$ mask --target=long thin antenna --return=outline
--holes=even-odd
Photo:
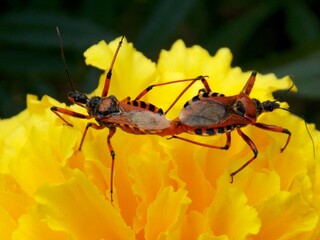
[[[314,159],[316,157],[315,148],[315,146],[314,141],[309,130],[306,120],[304,120],[307,131],[308,134],[312,142],[313,149],[313,153]]]
[[[63,44],[61,36],[59,29],[59,27],[56,27],[56,29],[59,40],[61,55],[63,62],[66,74],[67,74],[68,79],[70,86],[73,91],[75,91],[75,90],[70,77],[68,68],[67,67],[64,53],[63,48]]]
[[[304,120],[305,125],[308,135],[310,138],[312,142],[313,150],[313,154],[315,159],[315,146],[314,141],[309,130],[307,123],[303,115],[295,113],[294,111],[284,108],[280,108],[282,107],[278,108],[286,111],[287,111],[300,117]],[[284,93],[285,94],[283,94],[277,98],[274,102],[279,102],[285,95],[289,93],[291,89],[296,85],[292,84]]]
[[[275,100],[275,102],[279,102],[283,97],[289,93],[291,89],[296,85],[293,84],[289,87],[291,88],[289,88],[280,96]]]
[[[313,155],[315,159],[315,146],[314,141],[310,132],[306,121],[303,115],[295,113],[294,111],[284,108],[280,108],[282,107],[278,108],[279,109],[281,109],[296,115],[300,117],[304,120],[305,125],[308,135],[311,140],[313,149]]]

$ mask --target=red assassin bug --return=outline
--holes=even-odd
[[[117,127],[121,128],[123,131],[134,134],[152,134],[162,136],[166,136],[175,134],[179,134],[183,131],[175,121],[172,121],[166,118],[161,108],[158,108],[152,104],[138,100],[142,97],[154,87],[173,83],[191,81],[190,86],[197,80],[204,80],[204,77],[200,76],[193,79],[187,79],[151,85],[143,91],[133,100],[128,97],[120,101],[113,95],[107,96],[112,75],[112,69],[123,40],[123,37],[122,37],[115,52],[106,76],[104,87],[101,96],[95,96],[90,98],[85,94],[73,89],[66,66],[65,67],[71,86],[73,90],[69,92],[68,97],[70,101],[86,109],[88,113],[88,115],[55,106],[51,107],[51,111],[57,115],[60,119],[70,126],[73,126],[59,114],[63,114],[78,118],[87,119],[94,118],[97,123],[89,122],[84,131],[79,148],[81,150],[85,137],[89,128],[91,127],[98,130],[105,128],[109,128],[109,133],[107,137],[107,144],[112,158],[110,182],[110,196],[112,202],[114,165],[115,153],[111,143],[111,139],[116,132]],[[58,35],[60,39],[62,57],[65,63],[62,45],[59,30],[57,29]],[[176,100],[167,111],[175,104]],[[178,98],[185,92],[183,91]]]
[[[238,95],[230,96],[224,96],[223,94],[212,92],[207,83],[204,91],[200,91],[198,95],[194,97],[186,103],[181,111],[177,120],[186,133],[207,136],[226,133],[227,137],[225,146],[215,146],[197,142],[177,136],[172,136],[172,137],[202,146],[212,148],[223,149],[227,150],[231,145],[231,131],[236,130],[238,133],[249,146],[252,149],[254,156],[250,159],[237,170],[231,173],[231,182],[233,182],[233,177],[255,159],[258,154],[257,148],[252,140],[245,134],[240,129],[250,124],[263,129],[275,132],[283,133],[288,135],[285,145],[281,149],[281,153],[287,146],[291,137],[291,132],[287,129],[281,127],[258,122],[257,121],[257,117],[264,112],[271,112],[276,109],[282,109],[277,101],[279,100],[271,101],[269,100],[262,102],[254,98],[249,97],[251,91],[254,85],[257,73],[253,71],[245,86]]]

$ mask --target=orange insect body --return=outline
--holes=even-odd
[[[115,133],[117,128],[121,128],[123,131],[134,134],[152,134],[162,136],[177,134],[180,134],[183,130],[177,123],[166,118],[162,109],[158,108],[152,104],[138,100],[154,87],[157,86],[179,82],[200,80],[202,78],[188,79],[175,81],[162,84],[157,84],[150,86],[139,94],[133,101],[129,97],[120,101],[113,95],[107,96],[112,75],[112,69],[117,55],[121,46],[123,38],[120,41],[115,53],[105,80],[105,84],[101,96],[95,96],[90,98],[85,94],[75,90],[69,92],[68,97],[70,101],[86,109],[88,114],[83,114],[55,106],[51,107],[51,111],[57,115],[60,119],[70,126],[72,126],[72,124],[62,117],[61,114],[72,116],[77,118],[88,119],[94,118],[98,124],[92,122],[88,123],[84,131],[79,148],[81,150],[87,132],[90,127],[99,130],[105,128],[109,128],[109,133],[107,137],[107,144],[112,158],[110,184],[110,192],[111,200],[112,202],[114,163],[115,153],[111,143],[111,139]]]
[[[152,104],[144,102],[145,101],[135,100],[131,101],[126,99],[119,101],[113,96],[103,98],[95,97],[94,101],[90,100],[90,103],[86,105],[89,115],[95,118],[99,125],[109,128],[114,128],[118,127],[126,132],[136,134],[153,134],[161,136],[172,135],[172,133],[179,134],[184,130],[179,131],[174,122],[166,118],[161,108],[158,108]]]
[[[112,158],[110,182],[110,194],[112,202],[114,165],[115,153],[111,143],[111,139],[115,133],[117,128],[119,128],[126,132],[134,134],[150,134],[162,136],[170,136],[191,143],[206,147],[228,150],[231,144],[231,137],[230,132],[236,130],[253,151],[254,156],[241,167],[230,175],[233,181],[233,176],[244,168],[257,157],[258,151],[252,140],[241,131],[241,128],[250,124],[266,130],[288,134],[287,140],[281,151],[285,149],[289,142],[291,134],[289,130],[280,127],[257,122],[257,117],[264,112],[270,112],[280,107],[276,101],[269,101],[261,102],[249,96],[255,82],[256,72],[253,72],[242,91],[237,95],[227,97],[222,94],[212,92],[204,76],[199,76],[192,79],[186,79],[151,85],[144,90],[132,101],[129,97],[119,101],[113,94],[107,97],[111,79],[113,66],[122,43],[122,37],[116,50],[108,72],[106,78],[104,87],[101,96],[96,96],[88,98],[86,94],[73,90],[67,95],[70,101],[86,109],[88,114],[87,115],[79,113],[66,109],[54,106],[50,108],[58,117],[68,125],[73,126],[59,114],[64,114],[75,117],[85,119],[89,119],[94,118],[97,123],[89,122],[84,131],[79,148],[80,151],[89,127],[94,128],[98,130],[108,128],[107,144]],[[157,86],[190,81],[189,85],[181,92],[165,113],[162,109],[140,100],[140,98],[150,91],[153,87]],[[197,80],[201,80],[206,90],[201,92],[185,104],[178,117],[172,121],[166,118],[165,114],[175,105],[178,100]],[[227,139],[225,146],[215,146],[201,143],[177,136],[179,134],[184,132],[194,134],[207,136],[226,133]]]
[[[257,117],[264,112],[270,112],[281,107],[276,101],[269,101],[260,102],[259,100],[248,97],[254,85],[256,74],[256,72],[253,72],[247,82],[243,89],[238,95],[230,96],[225,96],[222,94],[212,92],[207,84],[206,86],[206,90],[201,92],[186,103],[181,111],[179,115],[178,120],[185,132],[192,134],[207,136],[226,133],[227,137],[227,141],[225,146],[215,146],[199,143],[183,138],[174,135],[173,138],[177,138],[189,142],[206,147],[222,149],[228,149],[231,145],[231,137],[230,132],[236,129],[238,133],[250,147],[255,155],[236,171],[231,173],[231,181],[233,181],[233,176],[243,169],[257,157],[258,151],[255,145],[251,139],[241,131],[241,128],[250,124],[266,130],[287,134],[288,136],[286,143],[281,149],[281,153],[285,149],[289,142],[291,137],[291,134],[289,130],[281,127],[257,122]]]

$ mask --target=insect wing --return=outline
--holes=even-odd
[[[180,113],[179,117],[180,121],[184,124],[192,127],[196,127],[200,126],[205,127],[210,126],[214,124],[218,124],[222,122],[226,119],[228,114],[225,105],[221,102],[217,101],[213,99],[206,99],[204,100],[194,101],[185,107]]]
[[[171,123],[169,120],[162,115],[149,111],[129,111],[131,112],[127,112],[124,116],[127,120],[127,122],[131,125],[136,127],[140,129],[143,129],[147,131],[158,130],[166,129],[166,128],[170,127]]]

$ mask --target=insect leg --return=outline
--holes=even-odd
[[[230,132],[226,132],[227,138],[225,146],[216,146],[208,144],[202,143],[197,142],[189,139],[174,135],[167,139],[175,138],[186,142],[188,142],[197,145],[210,148],[225,150],[228,150],[230,148],[231,144],[231,136]]]
[[[253,71],[250,76],[247,82],[242,91],[242,93],[247,94],[245,95],[250,95],[252,89],[254,85],[257,73],[256,71]]]
[[[258,155],[258,151],[255,145],[252,140],[239,129],[237,129],[237,131],[238,133],[249,146],[252,150],[254,154],[255,155],[238,169],[230,174],[231,179],[231,183],[233,182],[233,178],[236,174],[242,170],[247,166],[255,159],[256,159],[257,155]]]
[[[107,144],[112,158],[111,167],[110,184],[110,199],[112,203],[113,201],[113,188],[114,170],[114,165],[115,153],[111,144],[111,139],[114,134],[115,134],[116,130],[116,128],[112,127],[113,128],[109,128],[109,133],[107,139]]]
[[[163,83],[155,84],[149,86],[138,95],[135,99],[136,100],[138,100],[148,93],[151,90],[155,87],[167,85],[182,82],[186,82],[191,81],[187,87],[183,90],[173,102],[165,112],[165,114],[172,108],[181,97],[196,81],[201,80],[203,84],[208,92],[211,91],[211,90],[208,83],[206,79],[204,79],[208,76],[198,76],[198,77],[190,79],[177,80]]]
[[[111,81],[113,65],[114,65],[116,58],[122,44],[124,36],[123,35],[120,41],[119,40],[118,46],[115,52],[112,60],[108,71],[106,76],[105,83],[102,93],[102,95],[100,96],[104,97],[108,95],[108,91],[110,86],[110,81]]]
[[[73,125],[63,118],[59,113],[65,114],[73,117],[85,119],[88,119],[93,118],[89,115],[86,115],[79,113],[66,109],[54,106],[53,105],[50,109],[53,113],[57,115],[62,121],[66,123],[66,125],[70,126],[72,127]]]
[[[207,92],[210,92],[211,90],[206,79],[204,78],[208,76],[199,76],[196,78],[187,86],[185,88],[176,98],[165,112],[166,115],[172,108],[185,92],[198,80],[201,80],[203,84],[204,85]]]
[[[113,200],[113,196],[112,198],[113,190],[113,181],[114,169],[114,165],[115,153],[111,144],[111,139],[114,134],[115,134],[116,130],[116,128],[112,127],[109,128],[109,133],[107,137],[107,143],[110,154],[112,159],[111,166],[110,186],[110,195],[111,203]],[[98,125],[95,123],[88,123],[84,131],[79,148],[79,152],[81,150],[85,137],[89,128],[91,127],[97,130],[100,130],[106,127]]]
[[[86,136],[87,132],[90,127],[92,127],[97,130],[100,130],[104,128],[104,126],[101,126],[94,123],[88,123],[86,127],[82,136],[82,137],[79,148],[78,150],[81,151],[84,140]]]
[[[177,80],[167,82],[163,83],[155,84],[149,86],[140,93],[135,99],[135,100],[139,100],[141,98],[151,90],[155,87],[167,85],[183,82],[186,82],[190,81],[192,82],[191,85],[195,83],[198,80],[203,80],[201,79],[206,77],[204,76],[197,76],[199,77],[189,79]],[[191,86],[186,87],[188,88]]]
[[[276,132],[288,134],[287,140],[285,144],[281,149],[281,152],[283,152],[287,146],[291,138],[291,132],[289,130],[278,126],[265,124],[263,123],[255,123],[252,125],[256,125],[254,126],[261,128],[265,130]]]

